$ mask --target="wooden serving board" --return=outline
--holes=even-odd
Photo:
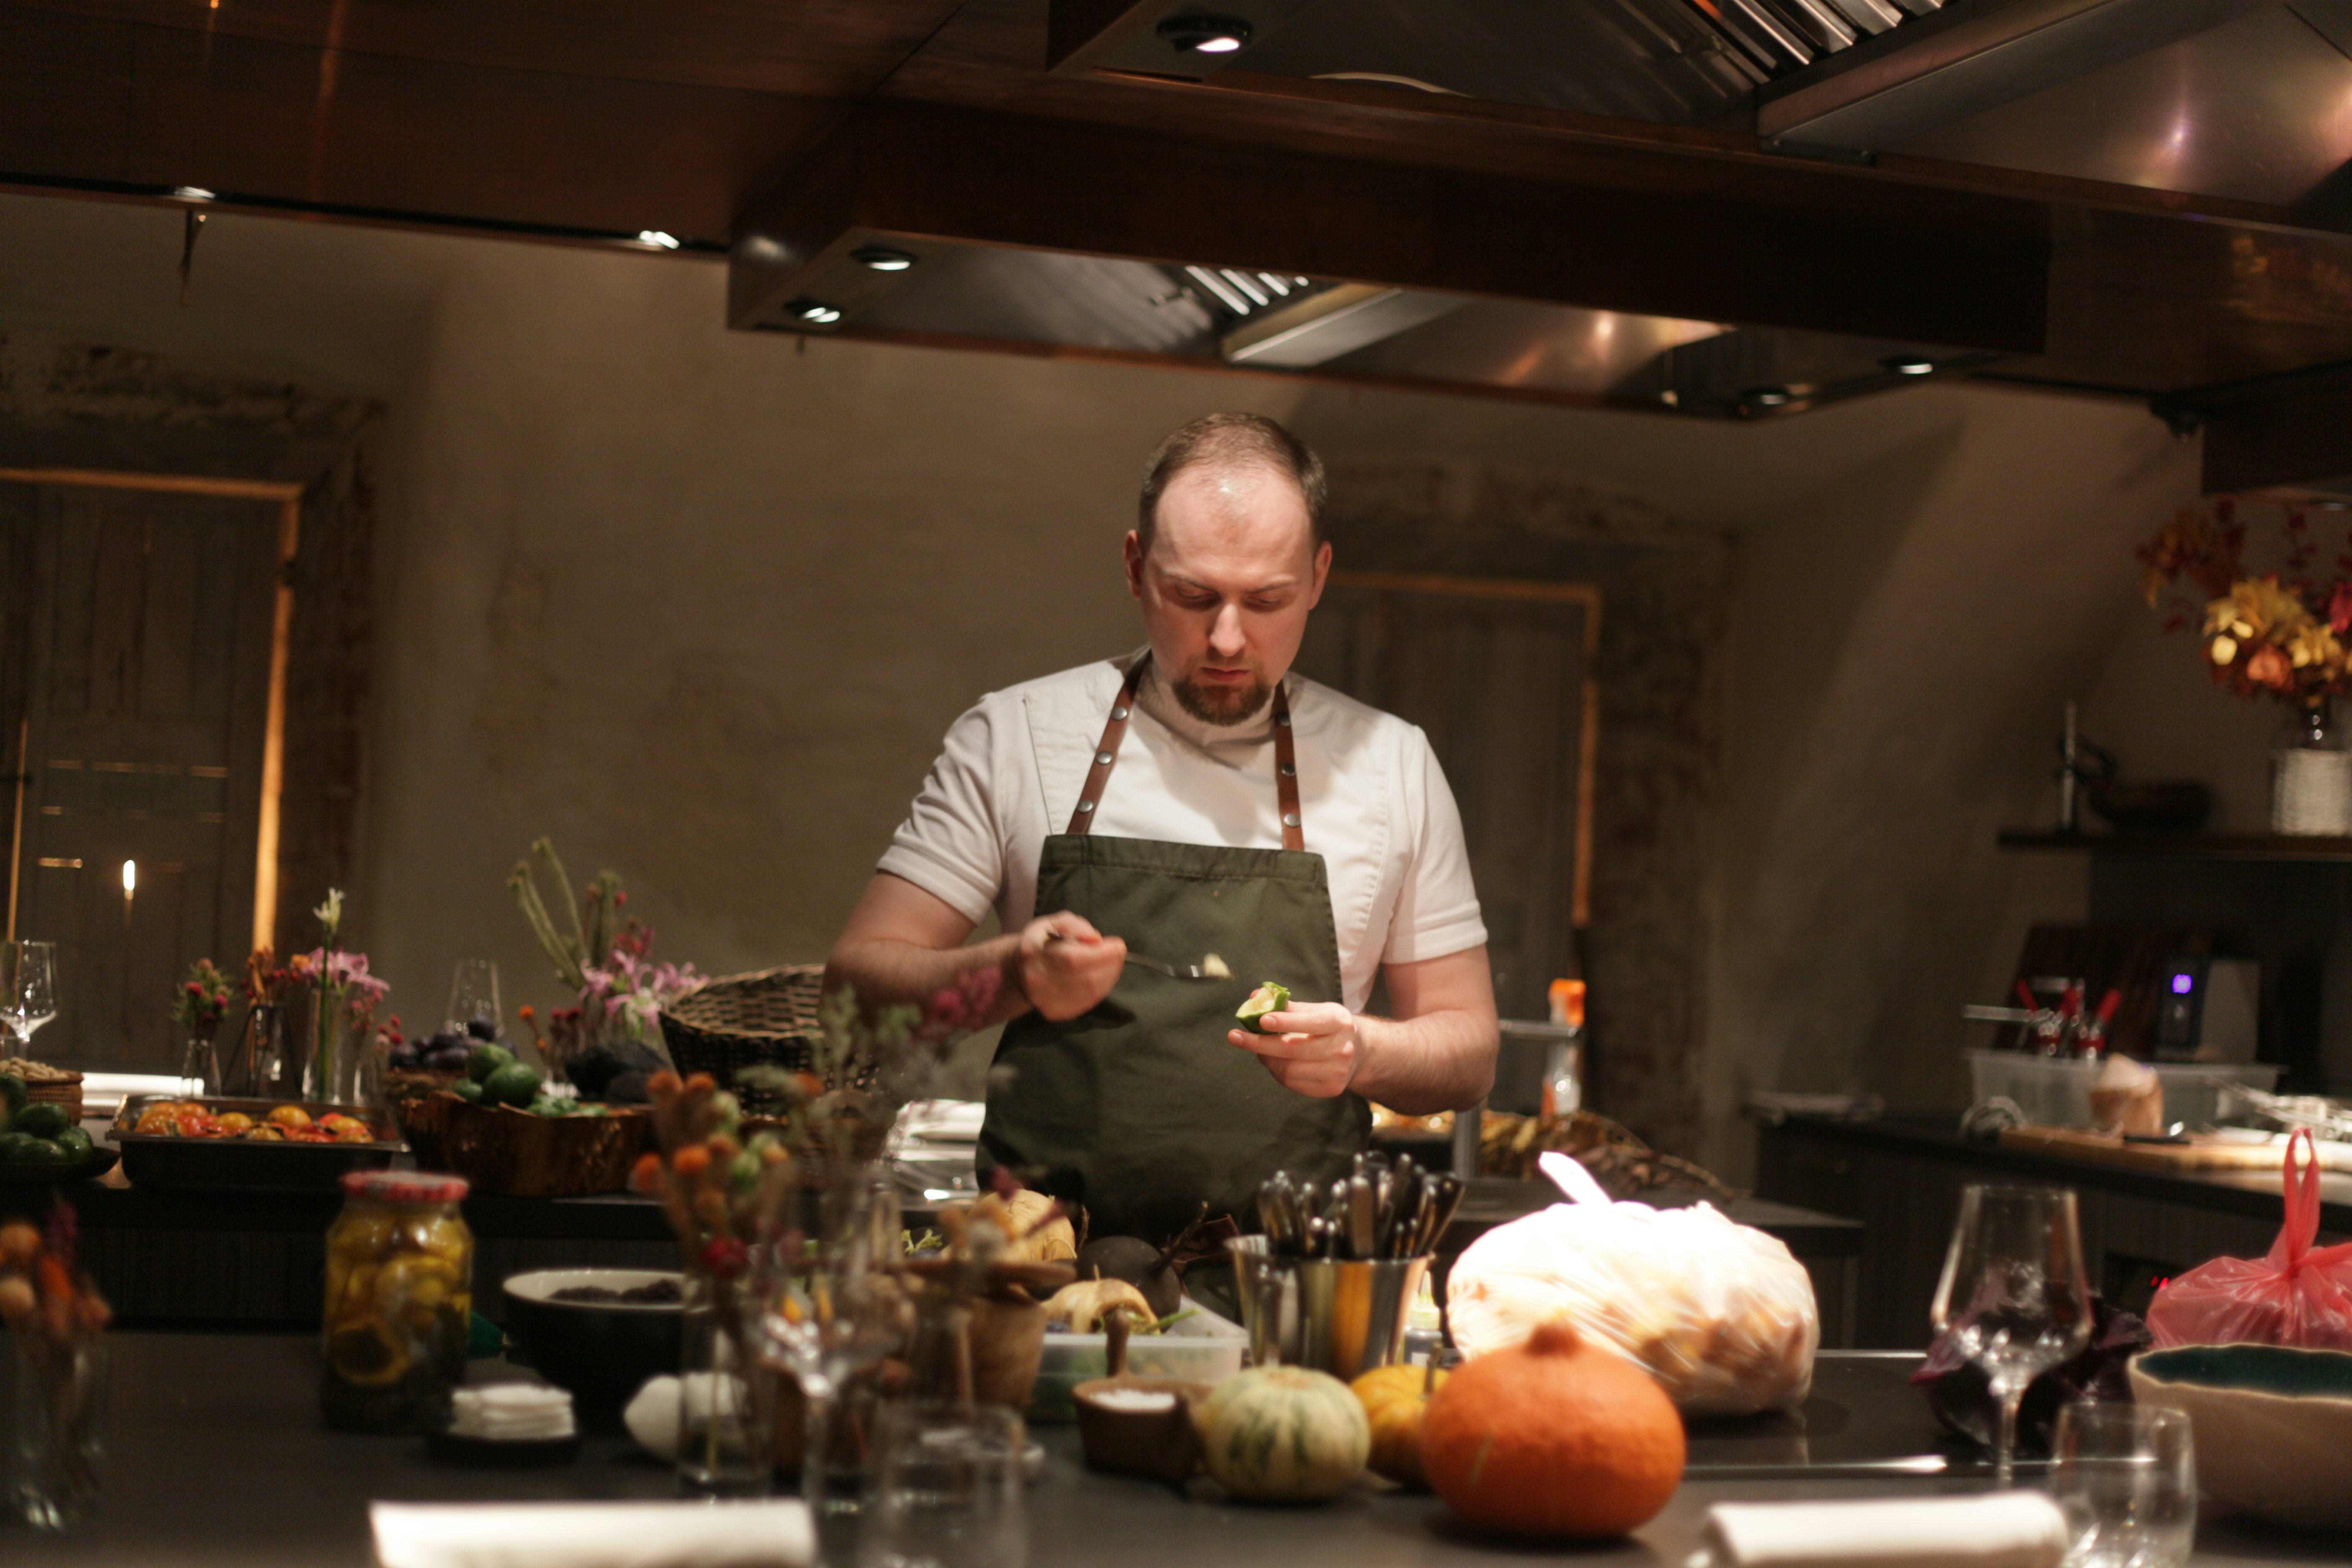
[[[2284,1167],[2285,1144],[2251,1144],[2221,1141],[2191,1133],[2186,1143],[2126,1142],[2116,1136],[2083,1130],[2042,1127],[2005,1128],[2000,1136],[2002,1148],[2062,1156],[2126,1168],[2167,1173],[2226,1170],[2277,1171]]]

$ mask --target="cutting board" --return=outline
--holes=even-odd
[[[2002,1148],[2061,1156],[2126,1168],[2167,1173],[2202,1171],[2278,1171],[2284,1166],[2285,1144],[2251,1144],[2220,1141],[2191,1133],[2187,1143],[2126,1143],[2116,1136],[2081,1130],[2043,1127],[2006,1128],[2000,1136]]]

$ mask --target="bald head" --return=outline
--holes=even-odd
[[[1220,413],[1195,419],[1167,437],[1150,458],[1139,500],[1137,538],[1148,556],[1160,524],[1163,500],[1172,488],[1183,488],[1188,512],[1242,515],[1304,511],[1310,554],[1321,542],[1319,521],[1327,489],[1323,467],[1314,451],[1276,421],[1255,413]],[[1289,491],[1286,496],[1270,492],[1268,486]]]

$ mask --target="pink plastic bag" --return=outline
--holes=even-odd
[[[2285,1220],[2276,1241],[2263,1259],[2217,1258],[2179,1276],[2158,1290],[2146,1318],[2158,1347],[2245,1342],[2352,1352],[2352,1242],[2314,1249],[2320,1211],[2319,1163],[2306,1129],[2290,1136],[2284,1170]],[[2298,1174],[2297,1152],[2305,1161]]]

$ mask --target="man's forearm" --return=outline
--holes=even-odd
[[[906,941],[880,938],[839,945],[830,956],[823,985],[828,993],[844,985],[853,987],[861,1008],[868,1011],[899,1004],[924,1005],[967,973],[983,967],[994,967],[1002,977],[996,1001],[986,1022],[1002,1023],[1031,1009],[1020,984],[1019,935],[1009,934],[971,944],[936,950]]]
[[[1479,1103],[1492,1088],[1499,1037],[1492,1013],[1465,1009],[1439,1009],[1405,1021],[1357,1015],[1356,1030],[1363,1058],[1349,1086],[1355,1092],[1406,1115],[1425,1115],[1467,1108]]]

